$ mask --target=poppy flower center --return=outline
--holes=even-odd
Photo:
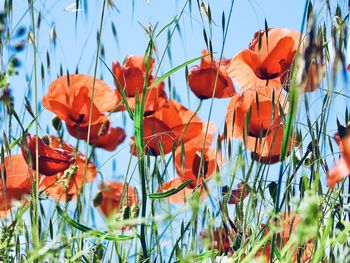
[[[204,178],[205,180],[208,171],[209,163],[205,154],[204,155],[202,161],[201,160],[201,153],[198,151],[197,151],[194,158],[192,165],[192,171],[195,176],[199,178]],[[195,186],[196,184],[196,182],[192,182],[191,185]]]
[[[73,112],[72,114],[69,114],[70,119],[77,123],[78,124],[79,124],[83,123],[85,118],[85,114],[74,114],[73,116]]]
[[[257,68],[255,73],[258,78],[265,80],[273,79],[279,76],[280,75],[280,71],[274,72],[269,72],[267,68],[263,67],[259,67]]]
[[[264,129],[262,126],[260,129],[256,129],[256,127],[254,127],[250,126],[248,131],[248,135],[254,137],[258,138],[262,137],[262,138],[266,136],[268,132],[269,129]]]

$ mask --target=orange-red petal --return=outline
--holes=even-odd
[[[118,145],[119,145],[125,140],[126,136],[125,130],[119,127],[113,127],[109,129],[108,133],[91,139],[90,144],[108,151],[114,151]]]
[[[36,170],[36,163],[35,158],[36,154],[38,154],[39,166],[39,173],[49,176],[60,172],[64,172],[74,161],[74,156],[67,151],[61,149],[53,148],[43,142],[42,139],[38,138],[38,153],[36,151],[36,135],[32,136],[26,133],[25,138],[26,142],[26,146],[22,143],[21,147],[22,153],[28,164],[30,164],[33,169]]]

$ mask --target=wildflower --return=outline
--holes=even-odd
[[[277,232],[279,236],[279,244],[276,243],[277,247],[283,248],[291,238],[296,238],[296,231],[302,219],[299,215],[294,215],[291,213],[287,214],[281,215],[281,219],[277,220]],[[306,263],[311,259],[311,255],[313,247],[313,244],[311,240],[308,240],[303,246],[302,242],[296,241],[295,246],[288,249],[293,252],[292,257],[292,262],[301,262]],[[266,262],[270,262],[271,253],[270,255],[271,246],[268,242],[265,247],[259,251],[257,255],[261,256],[262,254],[266,261]],[[268,228],[264,225],[262,226],[265,227],[265,236],[268,232]]]
[[[280,80],[289,73],[288,71],[293,62],[294,58],[299,42],[301,36],[300,32],[287,29],[269,29],[266,31],[259,31],[254,34],[254,37],[248,48],[238,53],[231,61],[228,68],[228,74],[243,91],[245,89],[268,85],[275,88],[279,88],[284,82]]]
[[[114,76],[125,90],[126,95],[129,96],[134,97],[137,91],[140,95],[143,88],[146,74],[151,77],[154,66],[154,59],[150,58],[149,68],[147,73],[147,68],[144,56],[134,56],[132,55],[127,57],[122,67],[118,61],[113,61],[112,67]],[[149,78],[147,84],[151,84]]]
[[[15,155],[9,155],[4,158],[4,162],[1,166],[0,194],[0,214],[6,214],[12,207],[14,201],[21,201],[22,203],[26,203],[25,199],[25,195],[29,195],[31,191],[32,181],[33,179],[31,170],[28,166],[21,153]]]
[[[36,163],[36,154],[38,154],[39,165],[38,170],[39,173],[49,176],[62,172],[69,168],[72,163],[74,163],[74,156],[69,151],[50,146],[49,142],[47,142],[46,137],[42,139],[38,137],[38,153],[36,153],[36,135],[32,136],[30,134],[26,134],[24,138],[25,142],[22,142],[21,147],[22,153],[25,159],[28,164],[33,170],[37,170]]]
[[[61,76],[50,84],[48,93],[43,98],[42,103],[47,109],[53,112],[62,120],[71,125],[79,125],[83,127],[88,125],[89,110],[91,101],[92,90],[94,78],[91,76],[80,74]],[[91,124],[98,123],[106,121],[106,115],[105,117],[100,113],[111,111],[116,105],[116,96],[114,92],[106,83],[99,79],[95,79],[94,101],[93,102],[92,120]]]
[[[73,75],[65,76],[59,78],[50,84],[48,93],[44,96],[42,101],[44,106],[55,113],[60,119],[66,122],[68,132],[73,136],[79,139],[87,140],[89,125],[90,123],[90,136],[89,140],[91,144],[100,147],[105,144],[100,144],[98,140],[106,140],[98,137],[107,135],[108,140],[113,141],[114,149],[120,143],[124,133],[118,128],[119,135],[115,130],[111,132],[109,117],[103,114],[103,112],[112,111],[116,106],[117,100],[117,96],[107,84],[100,80],[96,79],[94,97],[91,113],[91,121],[89,124],[90,114],[90,108],[92,97],[92,90],[94,78],[88,75],[77,74]],[[113,147],[108,146],[109,150],[114,150]],[[117,135],[117,138],[111,137]]]
[[[235,90],[231,79],[227,75],[227,67],[229,63],[229,59],[222,58],[221,62],[214,60],[209,54],[208,50],[204,50],[202,53],[203,57],[202,57],[200,66],[196,66],[191,69],[188,77],[189,85],[192,91],[198,98],[203,99],[207,99],[212,97],[219,98],[224,98],[233,96],[235,94]],[[215,87],[215,92],[213,95],[214,89]]]
[[[182,154],[180,148],[177,149],[175,153],[175,166],[178,176],[178,177],[163,184],[161,187],[160,191],[164,192],[178,187],[186,181],[191,180],[193,181],[183,189],[175,194],[168,197],[167,200],[172,203],[184,203],[186,200],[186,196],[191,194],[196,191],[200,193],[202,199],[208,196],[204,188],[203,183],[208,181],[215,172],[216,168],[221,165],[216,152],[214,149],[207,147],[204,148],[202,157],[202,146],[197,144],[187,143],[189,144],[185,144],[185,150]]]
[[[116,93],[119,102],[123,101],[122,100],[122,96],[119,89],[123,88],[126,95],[127,102],[130,108],[133,109],[135,108],[136,98],[135,100],[136,94],[139,94],[140,99],[143,89],[145,83],[146,85],[147,89],[145,97],[145,110],[144,108],[145,115],[149,114],[155,111],[159,108],[166,104],[167,100],[166,94],[164,90],[164,82],[161,82],[153,87],[151,87],[155,80],[152,74],[154,66],[154,59],[151,57],[148,72],[144,56],[128,56],[125,61],[122,67],[118,61],[113,61],[112,68],[115,79]],[[125,110],[125,105],[120,105],[116,110],[118,111]],[[147,79],[146,83],[145,82],[146,74],[147,72]]]
[[[281,114],[280,109],[286,111],[287,105],[283,94],[269,87],[262,87],[255,89],[248,89],[242,92],[242,94],[236,94],[231,100],[228,107],[226,117],[227,138],[242,138],[246,148],[252,152],[252,158],[262,162],[273,163],[278,162],[283,140],[283,125],[281,121]]]
[[[126,137],[125,130],[119,127],[109,127],[109,124],[107,123],[108,126],[104,127],[102,125],[100,126],[91,126],[92,129],[97,128],[100,130],[107,130],[107,132],[101,132],[102,134],[95,137],[90,137],[90,139],[89,144],[90,144],[96,147],[102,148],[105,150],[110,151],[114,151],[117,147],[119,145],[124,141]],[[67,129],[70,134],[76,138],[80,139],[83,138],[87,138],[87,129],[78,129],[80,128],[75,129],[70,126],[67,126]],[[93,133],[96,131],[92,130],[89,132]]]
[[[94,180],[97,174],[96,168],[94,164],[90,162],[87,163],[86,174],[84,174],[85,170],[85,156],[79,152],[75,152],[75,150],[73,146],[60,140],[60,137],[50,136],[50,146],[57,149],[58,148],[66,151],[72,154],[75,154],[75,162],[70,165],[68,169],[64,172],[59,172],[52,176],[42,176],[39,184],[39,188],[44,192],[54,199],[59,201],[60,200],[69,201],[77,197],[84,183],[90,182]]]
[[[173,100],[169,100],[168,104],[150,115],[145,117],[143,122],[144,128],[144,134],[145,152],[150,155],[156,156],[169,153],[179,145],[180,139],[185,143],[197,137],[202,132],[203,124],[199,117],[192,111],[186,108],[180,103]],[[135,155],[137,154],[135,145],[134,144],[134,137],[131,138],[132,144],[131,152]]]
[[[230,234],[228,233],[227,228],[226,226],[222,227],[219,227],[214,229],[213,234],[212,236],[208,234],[208,231],[204,231],[200,233],[201,238],[205,240],[210,238],[211,243],[207,246],[211,249],[215,249],[218,251],[218,255],[222,255],[226,253],[230,253],[230,251],[232,247],[231,242],[231,238],[229,238]]]
[[[90,144],[94,145],[94,146],[102,148],[109,151],[114,151],[118,145],[119,145],[124,141],[126,137],[125,130],[119,127],[113,127],[109,129],[108,133],[91,139]]]
[[[251,155],[252,159],[259,161],[259,162],[272,164],[278,162],[279,162],[282,146],[284,134],[284,124],[278,124],[270,127],[265,135],[252,136],[248,135],[245,140],[245,145],[247,149],[251,151]],[[289,144],[289,150],[291,144]]]
[[[335,136],[335,138],[339,146],[339,147],[341,154],[341,159],[337,160],[334,166],[327,174],[327,185],[332,188],[334,188],[336,184],[343,180],[345,178],[350,175],[350,131],[349,127],[345,127],[341,125],[338,122],[338,132]]]
[[[232,78],[235,83],[240,87],[242,91],[252,88],[267,86],[278,89],[282,86],[289,91],[290,81],[290,75],[297,51],[298,53],[298,67],[295,68],[299,75],[302,75],[298,84],[304,91],[311,92],[315,90],[319,85],[324,75],[324,65],[319,61],[320,54],[318,54],[306,65],[305,59],[310,56],[309,49],[306,45],[307,44],[311,47],[317,44],[305,42],[305,38],[300,32],[292,30],[280,28],[269,28],[271,29],[256,32],[253,39],[249,45],[249,48],[242,51],[233,57],[227,68],[228,76]]]
[[[121,220],[137,217],[138,213],[139,201],[138,194],[136,188],[127,185],[123,182],[119,182],[107,181],[99,185],[100,192],[96,196],[94,199],[94,206],[99,208],[102,214],[107,218],[111,217],[113,215],[121,214]]]

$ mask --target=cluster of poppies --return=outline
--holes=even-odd
[[[109,116],[114,112],[129,110],[133,111],[140,95],[146,88],[144,104],[143,129],[145,154],[153,156],[162,156],[173,152],[177,177],[161,185],[158,190],[163,192],[178,188],[187,181],[192,180],[181,190],[166,198],[173,203],[183,203],[189,195],[196,191],[202,199],[207,196],[206,183],[224,163],[223,156],[212,145],[217,133],[215,124],[204,122],[192,111],[177,101],[168,98],[164,89],[164,82],[158,80],[153,74],[154,59],[143,56],[128,56],[122,64],[115,60],[112,65],[115,89],[110,88],[105,82],[88,75],[76,74],[63,76],[52,82],[42,101],[44,107],[55,114],[55,120],[60,123],[64,122],[70,135],[80,140],[84,140],[94,147],[112,151],[123,142],[126,136],[124,129],[114,126]],[[224,131],[220,138],[224,140],[239,138],[251,155],[252,159],[269,164],[279,161],[284,130],[283,118],[288,108],[286,95],[290,88],[292,67],[303,72],[297,82],[301,91],[314,91],[322,80],[323,74],[323,66],[316,57],[305,67],[300,66],[305,50],[303,46],[306,37],[299,32],[286,29],[269,29],[256,32],[247,49],[241,51],[231,59],[222,58],[218,61],[207,50],[203,50],[200,65],[191,68],[188,77],[188,84],[193,93],[201,100],[216,98],[231,98],[227,111]],[[18,195],[10,193],[13,188],[15,193],[30,193],[33,170],[40,173],[40,189],[56,200],[71,200],[77,196],[84,183],[93,181],[97,173],[95,165],[74,147],[62,140],[62,132],[59,137],[47,136],[39,138],[26,133],[21,143],[23,157],[19,155],[7,156],[2,169],[6,174],[6,194],[13,199],[20,199]],[[100,186],[101,191],[95,203],[106,217],[124,205],[124,199],[133,206],[139,202],[134,188],[117,182],[106,182]],[[247,188],[241,185],[230,194],[229,203],[237,203],[248,194]],[[19,175],[19,171],[23,178],[19,192],[15,190],[16,184],[12,185],[12,179]],[[135,137],[131,136],[130,151],[135,156],[139,155],[135,142]],[[344,157],[336,167],[347,165],[348,156],[344,153]],[[340,141],[345,153],[347,136],[343,135]],[[329,178],[335,178],[334,174],[339,172],[333,170],[329,174]],[[297,142],[292,140],[288,146],[290,150]],[[16,169],[11,168],[13,162],[16,162]],[[38,141],[38,152],[36,152],[36,141]],[[295,61],[298,54],[298,66]],[[334,181],[328,181],[331,187]]]
[[[296,80],[301,91],[310,92],[316,89],[323,77],[323,66],[317,58],[313,59],[308,68],[295,66],[296,53],[299,60],[303,60],[303,45],[306,41],[304,36],[299,32],[286,29],[267,29],[269,30],[256,32],[248,48],[240,52],[232,58],[227,68],[228,76],[241,88],[241,93],[233,96],[228,107],[226,116],[227,138],[241,138],[246,148],[251,151],[252,158],[261,162],[268,163],[273,163],[278,162],[282,146],[284,125],[282,121],[282,117],[287,112],[288,104],[285,94],[289,91],[291,80],[291,73],[293,65],[299,71],[303,70],[305,76],[299,80]],[[288,146],[289,148],[299,142],[293,140]]]

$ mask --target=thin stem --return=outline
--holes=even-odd
[[[89,115],[88,128],[86,141],[87,141],[85,156],[88,156],[89,152],[89,146],[91,130],[92,114],[94,97],[95,93],[95,88],[97,72],[98,63],[100,50],[101,42],[102,29],[105,10],[106,0],[103,1],[102,11],[99,28],[98,38],[97,45],[96,57],[95,61],[94,70],[93,83],[91,93],[91,99],[89,111]],[[82,201],[81,205],[82,211],[82,215],[84,214],[84,210],[85,190],[85,180],[88,166],[89,158],[85,158],[84,171],[84,173],[82,183]]]
[[[296,53],[295,62],[292,67],[291,84],[291,94],[292,98],[291,105],[287,122],[287,130],[284,135],[281,153],[281,162],[279,172],[278,185],[276,201],[274,209],[274,213],[275,217],[279,212],[280,208],[279,202],[281,193],[283,173],[284,169],[284,164],[286,153],[286,149],[288,148],[288,144],[290,132],[292,128],[292,122],[295,115],[298,104],[299,96],[297,88],[295,84],[295,65],[298,60],[298,53],[300,49],[301,43],[301,38],[306,20],[307,13],[309,0],[306,0],[305,3],[302,23],[301,24],[301,31],[300,29],[301,35],[299,41],[298,48]],[[275,246],[276,234],[273,234],[272,239],[270,254],[271,254],[270,261],[272,263],[274,258],[274,250]]]
[[[38,137],[38,132],[39,128],[38,119],[37,117],[35,120],[35,132],[36,136],[35,145],[35,152],[36,150],[35,158],[36,170],[34,175],[34,179],[32,185],[31,213],[32,233],[33,242],[34,250],[39,248],[40,244],[39,236],[40,236],[39,230],[38,225],[39,227],[39,219],[38,208],[39,198],[38,191],[39,169],[39,160]],[[34,4],[33,0],[30,0],[29,5],[30,3],[30,11],[32,28],[33,54],[33,60],[34,82],[35,112],[35,116],[38,116],[38,99],[37,68],[36,45],[35,23],[34,14]]]

